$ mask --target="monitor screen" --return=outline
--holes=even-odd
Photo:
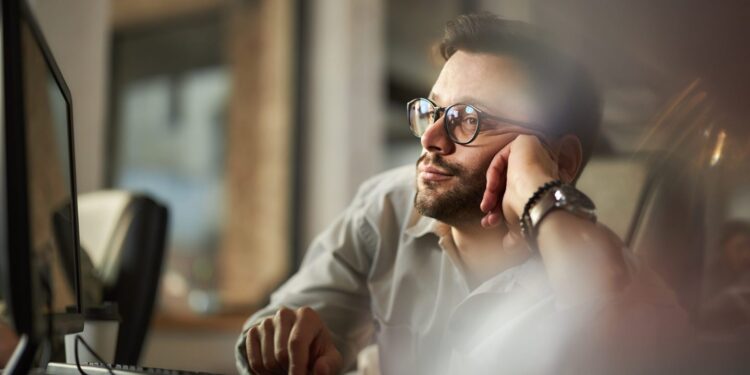
[[[0,260],[3,295],[9,317],[20,339],[6,370],[10,373],[28,373],[35,364],[44,367],[49,356],[38,356],[39,350],[56,335],[83,331],[81,309],[75,177],[70,93],[27,3],[22,0],[2,0],[2,9],[2,96],[3,136],[2,141],[4,168],[1,199],[4,207],[1,213],[3,242],[0,246]]]
[[[28,189],[29,228],[31,260],[41,279],[42,299],[49,298],[42,308],[45,313],[64,313],[68,306],[78,306],[76,291],[78,281],[76,276],[77,260],[76,229],[72,201],[74,187],[71,172],[71,155],[69,133],[69,106],[62,88],[59,84],[38,40],[27,19],[22,17],[20,27],[23,77],[22,81],[26,127],[26,149]]]
[[[0,57],[0,158],[4,163],[5,157],[5,88],[4,77],[5,73],[4,64],[4,59]],[[5,169],[3,164],[0,164],[3,168],[0,174],[0,246],[7,246],[8,243],[6,231],[6,220],[7,208],[5,202],[6,193],[5,182]],[[4,293],[5,289],[5,285],[8,281],[5,274],[0,277],[0,303],[5,303],[5,299]],[[7,273],[7,265],[4,263],[8,260],[4,256],[0,256],[0,272]],[[3,28],[0,26],[0,51],[4,51],[4,45]],[[0,22],[2,22],[2,12],[0,9]]]

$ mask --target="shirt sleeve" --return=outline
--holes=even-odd
[[[660,278],[627,250],[622,249],[631,279],[628,285],[616,295],[575,305],[558,304],[548,283],[542,260],[534,260],[495,278],[480,287],[454,311],[450,322],[449,339],[454,349],[462,359],[462,365],[472,365],[484,370],[474,372],[511,373],[676,373],[668,367],[686,348],[682,345],[689,342],[691,335],[687,314],[680,306],[675,295]]]
[[[585,362],[587,357],[599,359],[599,363],[593,362],[596,370],[623,369],[625,373],[669,373],[682,372],[670,367],[679,362],[694,338],[694,334],[687,311],[682,307],[674,291],[649,267],[641,260],[633,257],[630,261],[632,279],[629,285],[617,296],[594,305],[575,308],[570,311],[582,316],[591,315],[591,321],[581,325],[581,339],[577,343],[581,346],[571,355]]]
[[[348,209],[330,226],[314,240],[305,257],[300,270],[272,295],[269,305],[252,315],[243,326],[242,332],[236,344],[235,356],[238,370],[244,374],[250,373],[246,355],[245,341],[248,330],[265,318],[274,315],[279,308],[284,307],[293,309],[308,306],[316,310],[331,333],[335,344],[344,359],[344,370],[353,364],[360,349],[365,346],[371,336],[372,328],[367,280],[372,258],[372,252],[378,242],[378,236],[370,221],[365,218],[366,205],[365,192],[369,189],[364,185]]]

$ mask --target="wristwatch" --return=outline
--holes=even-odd
[[[521,217],[523,233],[527,241],[532,248],[536,250],[536,238],[539,225],[546,215],[550,212],[556,209],[563,209],[577,216],[593,222],[597,220],[595,213],[595,206],[592,200],[582,192],[570,185],[564,184],[555,184],[549,186],[545,191],[538,195],[538,198],[529,202],[528,210]]]

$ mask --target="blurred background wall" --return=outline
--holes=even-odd
[[[105,125],[107,118],[111,24],[110,19],[110,2],[94,0],[70,1],[36,0],[31,2],[36,11],[40,25],[65,76],[74,99],[74,119],[76,128],[75,139],[77,156],[76,160],[78,191],[83,192],[99,189],[104,186],[105,160],[102,156],[105,150]]]
[[[310,240],[345,208],[361,181],[387,168],[414,163],[420,151],[419,141],[410,134],[404,118],[404,104],[414,97],[427,96],[442,63],[432,49],[446,21],[461,13],[483,10],[539,24],[588,65],[603,88],[605,103],[603,137],[597,149],[597,156],[664,151],[685,155],[696,171],[717,170],[715,190],[727,196],[718,203],[719,216],[750,220],[750,199],[747,191],[747,109],[750,51],[744,43],[750,14],[744,2],[663,1],[531,0],[65,0],[33,0],[33,6],[73,95],[79,191],[113,188],[145,191],[167,204],[172,215],[167,264],[162,280],[159,304],[143,365],[234,373],[232,346],[241,324],[298,265]]]

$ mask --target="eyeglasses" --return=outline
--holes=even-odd
[[[407,102],[407,114],[410,127],[415,136],[420,137],[426,132],[428,128],[444,115],[444,128],[448,136],[454,143],[464,145],[473,142],[481,130],[483,120],[489,120],[503,124],[508,124],[523,127],[533,133],[538,133],[531,129],[531,124],[508,119],[487,114],[468,104],[456,104],[446,107],[440,107],[429,99],[419,98]]]

